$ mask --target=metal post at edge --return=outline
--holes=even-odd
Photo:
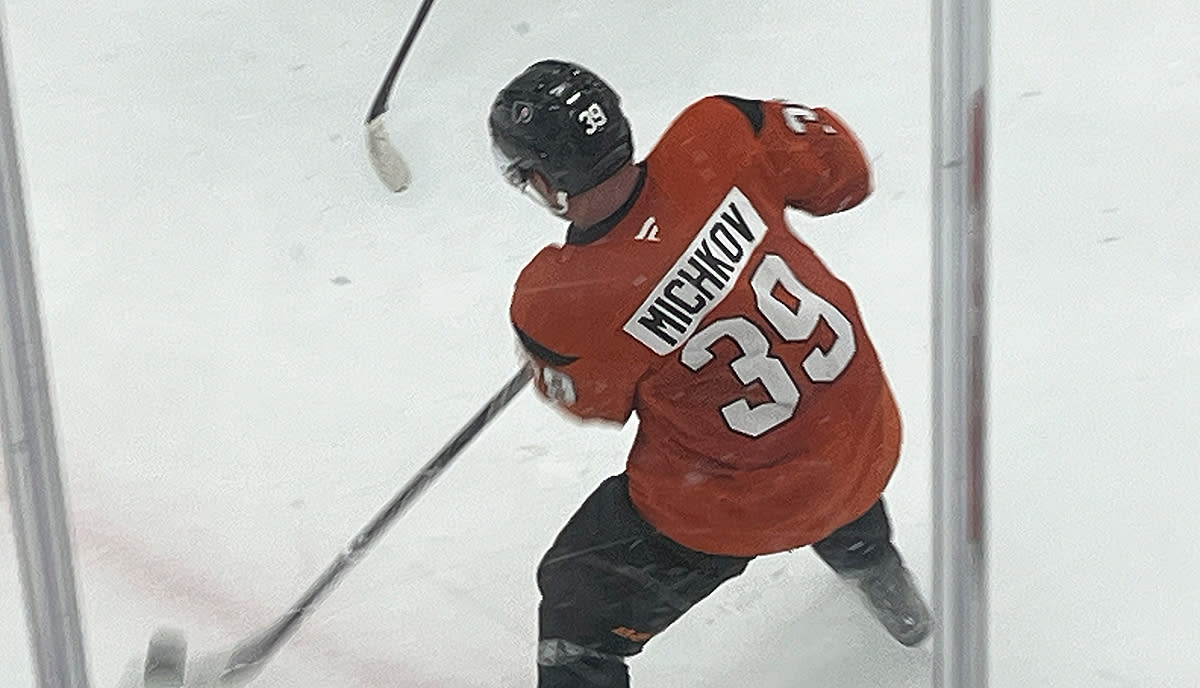
[[[933,685],[937,688],[984,688],[987,684],[987,608],[985,479],[987,415],[987,180],[989,32],[989,0],[933,0],[932,87],[933,328],[933,428],[934,610],[937,626],[934,637]]]
[[[26,604],[26,614],[35,675],[39,688],[87,688],[88,682],[62,482],[60,474],[38,302],[29,241],[2,23],[0,23],[0,204],[0,294],[3,311],[0,317],[0,437],[3,441],[15,537]]]

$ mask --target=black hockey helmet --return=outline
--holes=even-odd
[[[591,188],[608,178],[632,159],[632,140],[628,121],[621,110],[619,96],[594,73],[576,64],[555,60],[544,60],[530,66],[499,92],[491,108],[489,126],[494,151],[506,179],[518,187],[524,187],[532,170],[542,174],[557,191],[574,195]]]

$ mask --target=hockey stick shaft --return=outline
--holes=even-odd
[[[352,540],[288,611],[267,628],[238,644],[234,649],[221,673],[221,683],[225,685],[243,685],[261,670],[263,666],[296,631],[383,533],[452,462],[483,428],[487,426],[529,382],[531,375],[528,367],[524,366],[467,423],[376,515]]]
[[[433,0],[423,0],[404,38],[397,54],[390,65],[376,94],[366,119],[368,125],[387,110],[387,101],[402,64],[414,43],[417,34],[424,22],[433,4]]]

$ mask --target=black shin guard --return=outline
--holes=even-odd
[[[878,565],[889,559],[899,560],[899,554],[891,542],[891,526],[882,498],[860,517],[835,531],[825,538],[812,545],[813,550],[839,575],[849,576]]]

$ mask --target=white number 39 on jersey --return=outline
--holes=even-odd
[[[823,132],[827,134],[836,134],[837,130],[832,126],[822,123],[818,114],[813,110],[805,106],[792,104],[783,107],[782,114],[787,125],[792,131],[799,135],[807,134],[810,130],[810,125],[820,125]]]
[[[760,325],[743,316],[716,320],[694,335],[683,348],[680,362],[696,372],[715,359],[710,347],[721,338],[731,338],[743,353],[728,364],[736,376],[745,386],[760,382],[771,400],[753,406],[743,397],[721,406],[720,412],[731,430],[752,437],[758,437],[795,416],[802,395],[793,376],[782,360],[771,354],[770,343]],[[767,254],[751,278],[750,284],[755,294],[757,308],[771,326],[787,342],[804,341],[813,335],[820,321],[824,320],[836,336],[829,350],[813,349],[801,363],[804,375],[814,383],[829,383],[835,381],[849,365],[857,349],[853,327],[849,319],[832,304],[816,294],[800,281],[779,255]],[[778,286],[800,304],[794,308],[776,298],[774,292]]]

